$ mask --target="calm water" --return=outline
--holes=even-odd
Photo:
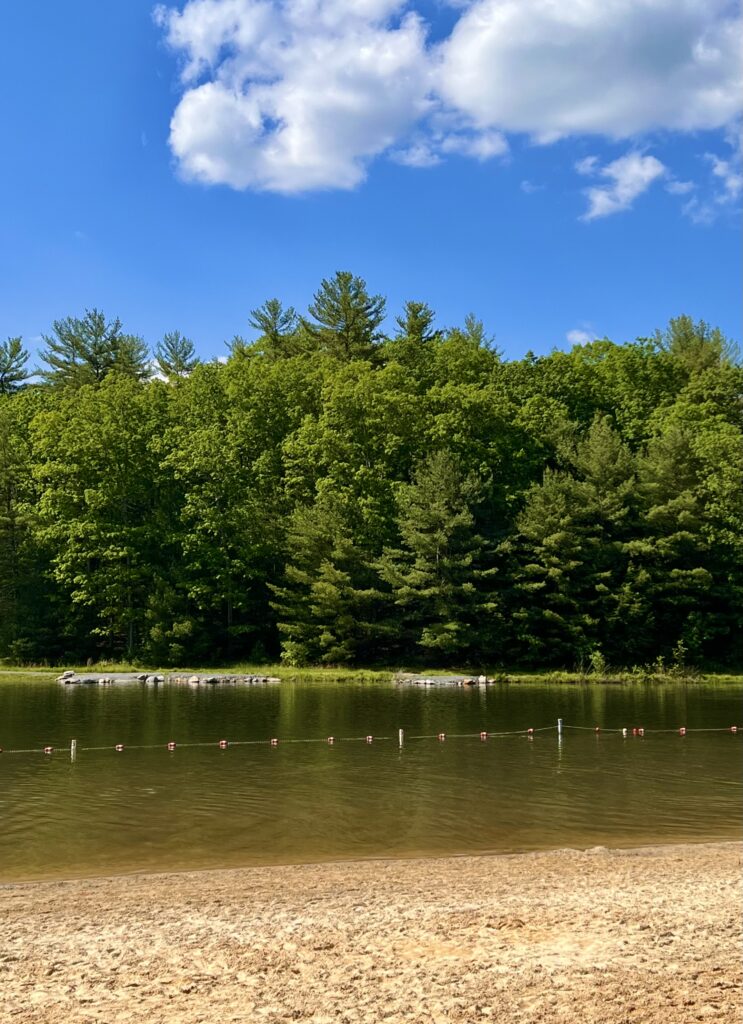
[[[555,731],[497,739],[457,738],[453,735],[554,725],[558,717],[579,726],[711,729],[742,723],[741,688],[500,686],[483,689],[396,689],[390,686],[290,684],[264,688],[76,687],[20,682],[0,685],[0,747],[65,747],[76,736],[80,747],[107,747],[99,751],[80,751],[74,764],[68,754],[0,754],[0,879],[11,879],[363,857],[523,850],[569,846],[615,845],[741,838],[743,731],[648,735],[643,739],[568,730],[560,743]],[[374,742],[292,744],[284,740],[339,737],[392,737]],[[280,736],[280,745],[217,748],[219,738],[265,740]],[[171,738],[181,743],[210,742],[208,747],[164,749]],[[114,753],[113,744],[160,746]],[[410,736],[401,751],[396,743],[399,726]],[[449,733],[446,743],[412,736]]]

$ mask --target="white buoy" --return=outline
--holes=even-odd
[[[558,718],[557,723],[557,729],[558,737],[561,737],[563,732],[563,720],[562,718]]]
[[[398,732],[399,743],[399,747],[402,748],[404,743],[404,731],[401,727]]]
[[[74,761],[76,757],[77,745],[77,740],[72,738],[70,745],[70,751],[71,761]]]

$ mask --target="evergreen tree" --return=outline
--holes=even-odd
[[[495,570],[488,563],[488,553],[482,537],[477,535],[475,509],[483,500],[483,485],[472,475],[464,476],[456,459],[445,451],[436,451],[417,468],[412,484],[400,485],[397,494],[397,521],[401,546],[387,549],[378,564],[379,576],[391,589],[391,599],[399,610],[398,628],[401,640],[410,642],[431,659],[465,658],[492,645],[498,605],[487,582]]]
[[[328,495],[313,506],[295,510],[290,522],[287,537],[287,562],[283,584],[272,586],[284,660],[293,665],[370,663],[384,655],[384,625],[382,621],[382,595],[369,553],[357,542],[336,503]]]
[[[739,352],[736,346],[722,334],[719,328],[713,328],[703,320],[695,322],[688,314],[671,319],[665,331],[656,331],[655,339],[658,346],[678,362],[689,375],[694,375],[710,368],[726,363],[733,363],[739,360]]]
[[[198,363],[193,342],[176,330],[165,334],[161,343],[157,345],[155,352],[155,362],[158,370],[166,380],[172,382],[186,377],[194,370]]]
[[[303,328],[317,349],[343,360],[366,359],[374,358],[376,346],[381,337],[379,330],[385,315],[385,299],[379,295],[369,296],[364,280],[346,271],[338,271],[333,278],[323,280],[308,311],[313,320],[302,319]]]
[[[397,362],[413,372],[423,385],[427,383],[432,363],[432,346],[442,338],[442,332],[433,328],[435,315],[428,305],[421,302],[409,301],[405,303],[402,315],[396,317],[397,330],[393,338],[386,341],[383,346],[383,357],[388,362]]]
[[[285,308],[278,298],[272,298],[263,303],[263,305],[251,311],[248,324],[260,333],[253,348],[271,359],[288,357],[298,354],[301,350],[301,339],[297,331],[299,319],[295,309],[290,306]]]
[[[23,347],[21,337],[8,338],[6,342],[0,342],[0,395],[8,395],[17,390],[29,376],[27,369],[29,354]]]
[[[147,347],[141,339],[123,333],[120,319],[108,322],[101,310],[87,310],[82,319],[70,317],[53,322],[53,335],[44,337],[47,348],[40,354],[49,369],[39,371],[43,379],[55,385],[76,388],[88,384],[99,384],[112,370],[141,381],[150,375]]]
[[[617,658],[623,639],[617,601],[626,573],[628,557],[626,546],[633,538],[636,495],[635,467],[633,458],[606,418],[597,417],[585,438],[577,444],[571,458],[571,472],[546,470],[543,481],[528,490],[524,508],[517,520],[518,536],[504,547],[515,558],[511,571],[514,581],[512,614],[518,648],[524,660],[562,665],[580,662],[598,647],[611,658]]]

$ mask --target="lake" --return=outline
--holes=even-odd
[[[0,879],[9,880],[355,858],[517,851],[562,847],[619,846],[741,838],[743,730],[732,735],[730,725],[741,725],[741,687],[718,685],[551,686],[537,684],[445,689],[397,688],[392,685],[289,683],[266,687],[77,686],[20,681],[0,684],[0,860]],[[53,755],[6,751],[55,746]],[[519,733],[480,741],[479,731]],[[258,743],[218,748],[220,738]],[[630,734],[592,731],[597,723],[605,730],[627,728]],[[73,736],[80,746],[73,762],[68,749]],[[554,727],[560,717],[567,725],[562,739]],[[529,738],[522,730],[550,726]],[[632,727],[644,727],[645,737],[632,737]],[[405,729],[405,744],[399,748],[397,729]]]

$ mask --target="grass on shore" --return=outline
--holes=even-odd
[[[351,683],[388,683],[395,675],[408,670],[399,668],[373,669],[337,667],[309,667],[297,668],[279,664],[258,665],[242,663],[219,667],[145,667],[127,662],[102,661],[92,665],[68,665],[62,666],[35,665],[21,666],[0,664],[0,683],[12,681],[21,677],[46,682],[56,678],[64,668],[73,668],[85,675],[145,671],[163,674],[222,674],[279,676],[284,682]],[[694,669],[674,668],[670,669],[654,666],[630,670],[580,671],[571,670],[493,671],[487,674],[497,682],[519,684],[539,683],[554,685],[612,684],[619,685],[642,683],[694,683],[720,685],[743,684],[743,673],[702,672]],[[447,669],[420,669],[416,674],[432,678],[438,675],[462,675],[479,674],[480,669],[461,669],[456,667]]]

